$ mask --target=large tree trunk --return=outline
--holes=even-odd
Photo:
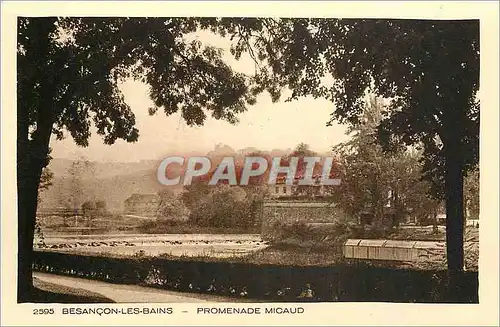
[[[48,163],[49,144],[52,126],[51,115],[47,114],[43,118],[38,120],[38,127],[36,135],[33,140],[28,140],[27,133],[22,135],[22,131],[18,131],[17,152],[17,176],[18,206],[18,302],[24,302],[29,301],[33,288],[32,269],[34,233],[35,229],[39,187],[42,170]],[[18,126],[22,130],[26,123],[18,121]]]
[[[29,301],[31,296],[33,283],[32,276],[33,246],[34,232],[35,228],[37,207],[38,189],[41,173],[43,167],[34,160],[30,160],[29,155],[18,163],[18,302],[25,302]]]
[[[18,302],[28,302],[33,289],[32,269],[34,233],[35,229],[39,187],[42,170],[48,163],[49,144],[52,126],[52,123],[47,121],[47,117],[51,119],[51,115],[47,114],[44,118],[39,120],[38,128],[35,139],[28,141],[26,137],[18,138],[17,163],[18,213]]]
[[[456,301],[459,300],[460,288],[460,281],[464,265],[464,244],[463,240],[464,230],[464,217],[463,194],[463,169],[459,151],[449,151],[446,160],[445,187],[446,209],[446,238],[447,260],[450,288],[450,300]]]
[[[24,81],[22,88],[18,87],[17,128],[17,169],[18,235],[18,302],[25,302],[30,301],[33,288],[32,266],[33,256],[33,241],[35,228],[38,197],[38,191],[42,170],[48,163],[49,144],[54,120],[54,106],[55,82],[57,75],[52,66],[47,60],[50,54],[52,39],[51,34],[55,29],[56,17],[44,17],[30,21],[29,58],[21,61],[24,66],[18,66],[18,74],[24,77],[28,75],[30,79]],[[26,90],[37,85],[38,92],[36,96]],[[30,134],[29,130],[36,125],[36,130]],[[35,104],[38,110],[32,109]]]
[[[18,274],[17,288],[18,294],[18,302],[24,302],[29,301],[32,290],[32,274],[31,269],[33,240],[36,216],[36,199],[33,199],[33,194],[38,194],[34,192],[35,182],[34,176],[30,178],[30,173],[34,173],[30,168],[30,153],[29,149],[31,141],[28,138],[29,123],[28,112],[22,105],[18,105],[17,112],[17,193],[18,215],[18,248],[17,252]],[[35,214],[32,213],[35,208]]]
[[[51,124],[39,129],[40,133],[37,136],[45,134],[43,138],[38,138],[32,141],[18,140],[17,188],[18,192],[18,302],[24,302],[29,301],[33,288],[32,269],[34,233],[35,229],[39,187],[42,170],[48,163],[47,157],[48,153],[50,134],[49,130],[53,127]]]

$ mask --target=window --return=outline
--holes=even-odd
[[[275,187],[275,193],[279,194],[280,190],[279,187]]]
[[[283,188],[283,193],[286,194],[287,194],[287,190],[286,186],[284,187]]]

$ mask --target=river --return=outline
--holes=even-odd
[[[244,255],[268,247],[258,234],[117,234],[83,235],[54,234],[45,236],[43,241],[36,239],[34,245],[36,249],[60,252],[84,253],[106,255],[143,255],[154,256],[162,254],[169,254],[175,256],[204,256],[227,257]]]

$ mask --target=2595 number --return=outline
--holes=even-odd
[[[44,308],[42,309],[33,309],[33,315],[43,315],[54,314],[54,309],[52,308]]]

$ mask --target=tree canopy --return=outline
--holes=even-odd
[[[435,213],[441,201],[433,199],[430,194],[430,183],[421,179],[423,165],[419,160],[422,154],[411,148],[399,147],[393,151],[386,153],[377,142],[376,129],[382,118],[381,114],[384,109],[382,101],[372,95],[366,101],[363,113],[359,119],[360,123],[355,125],[348,129],[351,139],[334,147],[334,151],[339,160],[338,164],[342,183],[332,189],[334,200],[344,211],[353,217],[360,217],[366,214],[372,216],[371,223],[374,228],[387,227],[392,227],[404,221],[405,218],[414,218],[418,221],[426,221],[429,215]]]
[[[222,59],[222,50],[214,47],[201,44],[198,40],[188,41],[184,36],[197,30],[203,20],[175,18],[19,18],[18,57],[19,111],[27,113],[27,127],[33,128],[31,135],[34,139],[39,131],[35,127],[42,114],[53,121],[52,131],[61,139],[64,130],[68,130],[77,144],[87,146],[91,123],[95,124],[98,134],[102,135],[105,143],[111,144],[119,138],[129,141],[136,141],[138,136],[134,115],[117,86],[127,78],[133,78],[147,83],[154,106],[149,112],[154,113],[160,108],[168,115],[180,110],[188,125],[202,125],[208,113],[217,119],[225,119],[231,122],[237,122],[236,114],[243,111],[248,103],[254,103],[255,99],[247,91],[247,81],[245,76],[235,72]],[[40,108],[44,98],[52,99],[50,108]],[[40,88],[50,84],[50,90]]]
[[[291,90],[288,101],[306,96],[329,99],[335,105],[329,124],[335,120],[356,124],[363,111],[364,98],[369,91],[389,100],[379,127],[379,138],[387,150],[400,143],[419,146],[424,150],[425,170],[430,180],[444,182],[444,146],[453,142],[453,148],[458,147],[466,170],[472,169],[478,162],[479,136],[479,105],[476,96],[479,86],[479,24],[477,20],[444,21],[416,20],[347,19],[261,19],[245,18],[241,19],[219,19],[220,24],[213,25],[212,30],[235,39],[232,52],[238,58],[247,53],[259,63],[259,69],[255,77],[253,92],[258,93],[266,89],[277,102],[285,90]]]

